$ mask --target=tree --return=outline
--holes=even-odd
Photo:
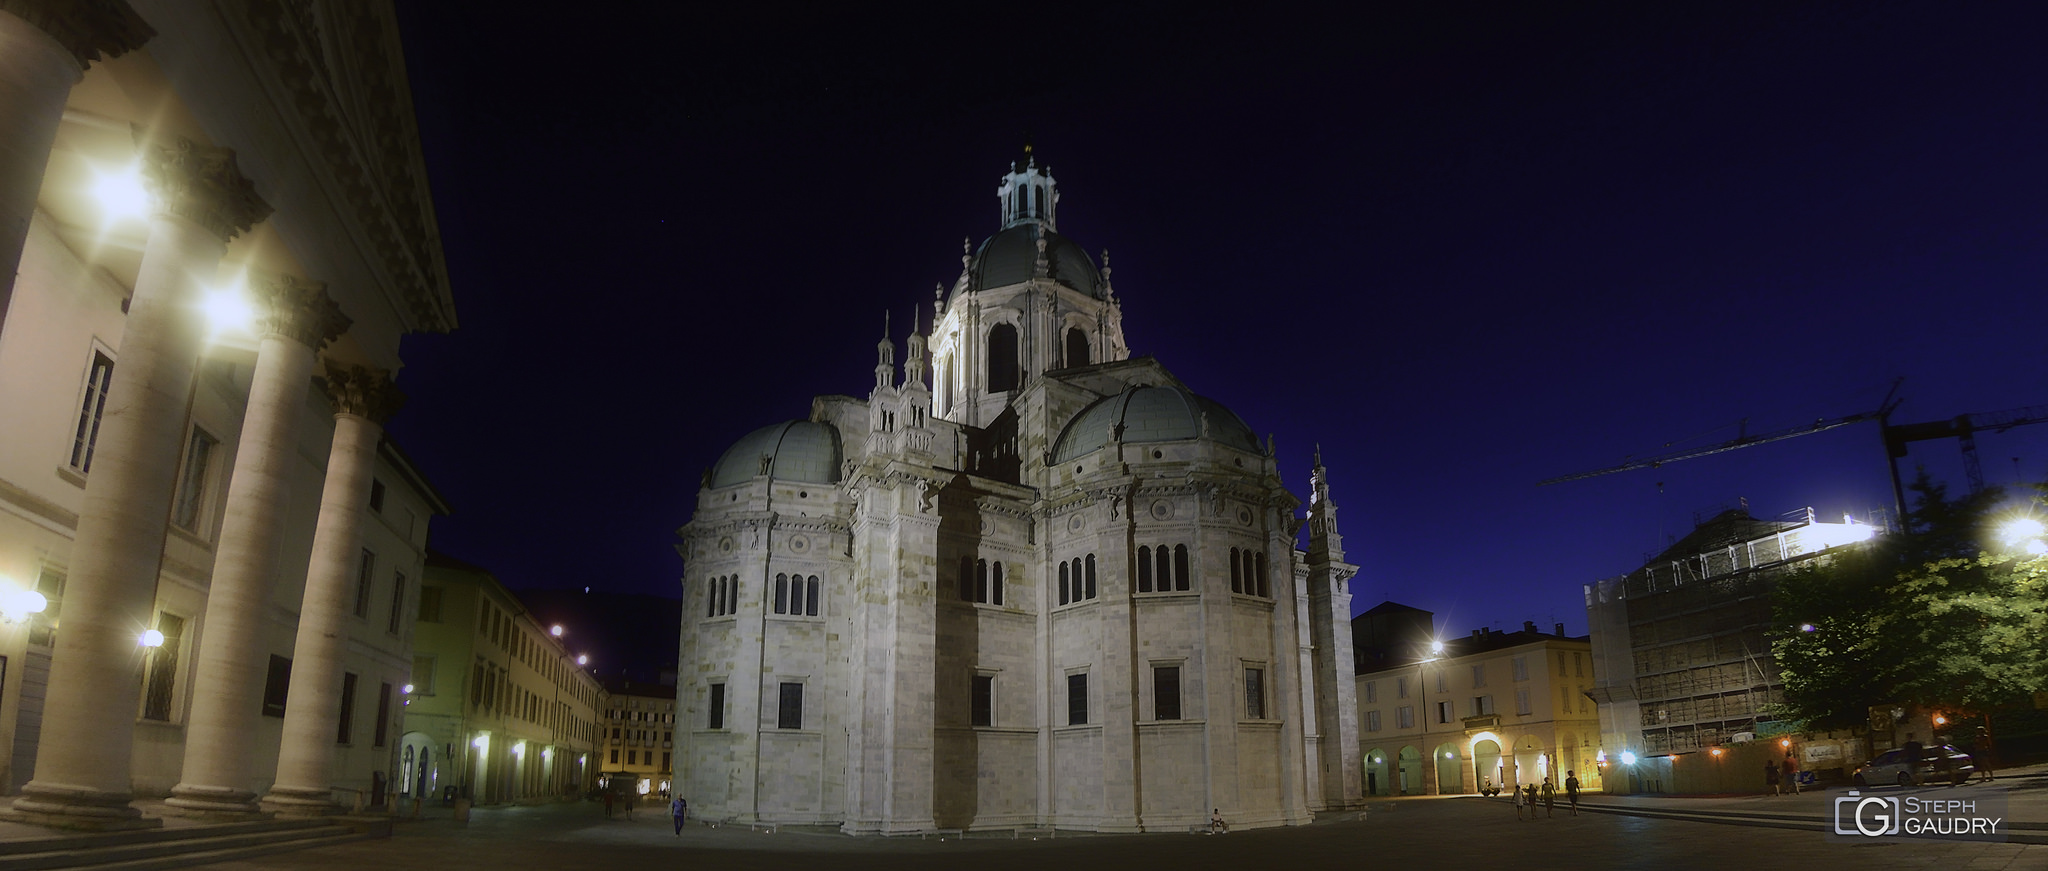
[[[1827,729],[1863,723],[1870,706],[1898,703],[1975,710],[2014,702],[2048,684],[2041,639],[2048,624],[2043,585],[2048,558],[2016,555],[1983,547],[1989,514],[2001,495],[1996,489],[1953,500],[1923,472],[1912,486],[1917,501],[1903,532],[1791,573],[1780,583],[1774,602],[1774,651],[1784,682],[1785,702],[1778,714]]]

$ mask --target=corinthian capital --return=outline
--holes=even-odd
[[[143,179],[152,194],[158,212],[186,218],[215,233],[224,243],[268,216],[274,210],[256,194],[252,182],[240,173],[232,149],[202,145],[180,136],[168,144],[144,143],[141,165]]]
[[[346,331],[352,322],[328,293],[324,283],[287,275],[255,282],[250,292],[259,302],[258,328],[264,333],[280,335],[299,342],[317,351]]]
[[[157,33],[123,0],[0,0],[0,11],[20,18],[44,32],[73,54],[82,68],[103,57],[115,57],[141,46]]]
[[[334,403],[336,415],[347,414],[366,418],[381,425],[404,404],[405,396],[392,382],[387,371],[359,366],[343,366],[329,364],[324,381],[326,391]]]

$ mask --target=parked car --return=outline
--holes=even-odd
[[[1966,781],[1975,771],[1971,756],[1951,745],[1933,745],[1921,749],[1918,760],[1908,760],[1905,747],[1886,751],[1855,770],[1853,780],[1859,788],[1882,785],[1916,786],[1947,781],[1951,786]]]

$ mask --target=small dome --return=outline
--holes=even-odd
[[[837,483],[840,479],[841,451],[838,430],[827,424],[809,421],[789,421],[757,429],[743,437],[723,454],[713,468],[709,486],[715,489],[743,483],[765,473],[777,480],[825,484]]]
[[[970,264],[971,276],[970,290],[1000,287],[1021,283],[1032,278],[1037,255],[1037,235],[1042,232],[1047,240],[1046,251],[1051,277],[1059,283],[1098,299],[1104,298],[1099,271],[1091,258],[1079,244],[1034,222],[1027,221],[1002,230],[983,243]]]
[[[1248,425],[1222,404],[1177,387],[1135,387],[1089,405],[1072,420],[1055,444],[1054,462],[1066,462],[1105,447],[1116,424],[1123,425],[1121,440],[1127,443],[1179,441],[1203,438],[1203,422],[1206,417],[1208,439],[1245,451],[1260,452],[1260,444]]]

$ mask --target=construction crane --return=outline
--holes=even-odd
[[[1884,402],[1876,410],[1830,419],[1817,420],[1813,424],[1752,436],[1744,432],[1735,439],[1713,445],[1627,461],[1614,466],[1539,481],[1542,486],[1644,468],[1654,468],[1675,462],[1817,433],[1865,421],[1878,420],[1886,451],[1897,516],[1904,517],[1904,497],[1897,461],[1906,456],[1909,442],[1948,438],[1958,440],[1971,493],[1981,492],[1985,484],[1973,437],[1980,432],[2001,433],[2020,426],[2048,422],[2048,404],[1999,411],[1964,414],[1948,420],[1896,425],[1890,424],[1890,416],[1903,401],[1897,395],[1902,379],[1895,381]]]

